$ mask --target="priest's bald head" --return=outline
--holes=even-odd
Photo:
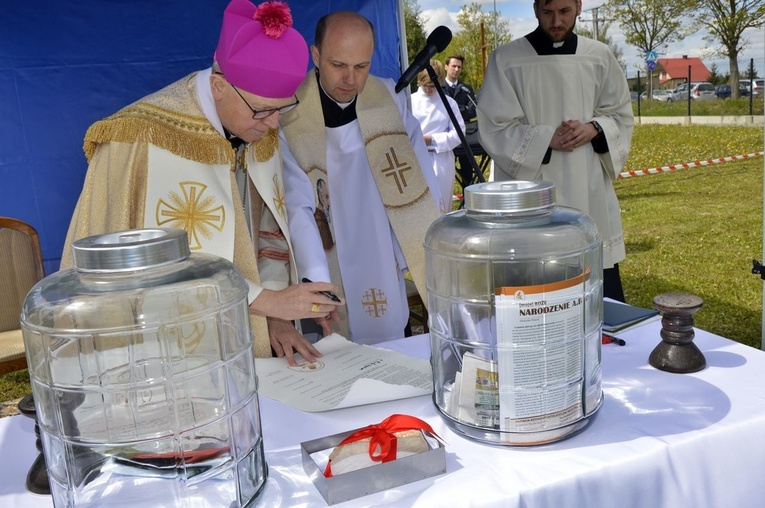
[[[332,99],[339,103],[348,103],[363,91],[370,71],[375,42],[375,31],[370,21],[358,13],[347,11],[338,11],[322,17],[317,24],[315,39],[315,43],[311,48],[312,59],[319,72],[319,79],[323,89]]]

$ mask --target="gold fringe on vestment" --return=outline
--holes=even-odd
[[[140,103],[124,109],[105,119],[94,123],[87,131],[83,147],[87,160],[90,161],[98,145],[109,141],[126,143],[143,142],[152,144],[184,158],[207,164],[232,164],[234,156],[230,143],[213,128],[206,119],[185,115],[145,103]],[[276,130],[270,128],[260,140],[252,144],[256,158],[260,163],[269,160],[278,148],[278,135]]]
[[[89,162],[99,144],[113,141],[126,143],[145,142],[169,151],[181,157],[207,164],[223,164],[232,162],[234,154],[229,143],[207,123],[193,117],[185,118],[176,112],[165,110],[149,104],[142,103],[124,109],[113,115],[92,125],[86,133],[83,149]]]

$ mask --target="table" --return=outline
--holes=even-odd
[[[659,341],[660,322],[652,322],[623,334],[627,346],[603,345],[602,352],[604,403],[590,427],[568,440],[533,448],[509,448],[479,444],[459,436],[447,428],[428,396],[322,413],[305,413],[261,396],[261,407],[266,455],[270,474],[261,506],[313,507],[326,505],[303,471],[298,443],[378,422],[393,413],[408,413],[426,420],[447,443],[447,474],[336,505],[340,507],[379,506],[492,506],[538,508],[658,507],[685,508],[762,507],[765,503],[765,353],[697,329],[695,342],[705,354],[709,366],[699,373],[680,375],[656,370],[647,364],[648,354]],[[0,419],[0,507],[51,507],[50,498],[24,492],[24,477],[35,456],[33,422],[22,416]],[[427,359],[429,352],[427,335],[386,343],[386,347]]]

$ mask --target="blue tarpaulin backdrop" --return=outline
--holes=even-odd
[[[193,71],[209,67],[217,42],[222,14],[229,0],[40,0],[33,2],[2,0],[0,4],[0,215],[15,217],[31,224],[40,233],[47,274],[57,270],[67,228],[87,170],[81,141],[89,125],[147,94],[159,89]],[[396,79],[401,71],[399,53],[398,0],[291,0],[290,4],[296,27],[312,45],[316,20],[324,14],[338,10],[358,11],[368,17],[375,26],[377,37],[372,69],[375,74]]]

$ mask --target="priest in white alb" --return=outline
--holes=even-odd
[[[338,332],[355,342],[373,343],[404,337],[409,314],[405,280],[408,271],[425,301],[423,238],[428,227],[439,215],[439,194],[435,175],[431,169],[420,127],[408,109],[406,94],[394,94],[394,82],[369,75],[374,45],[374,29],[367,19],[354,12],[335,12],[319,20],[311,52],[316,69],[309,72],[297,92],[301,105],[281,119],[282,133],[288,145],[284,152],[286,201],[299,275],[318,281],[330,281],[341,287],[347,303],[347,328],[336,328]],[[339,325],[346,324],[342,310]]]
[[[624,296],[617,264],[626,257],[619,204],[612,184],[624,168],[628,157],[634,122],[629,91],[623,70],[606,44],[573,33],[577,16],[581,13],[581,0],[535,0],[533,6],[539,25],[534,32],[499,47],[491,55],[479,96],[477,116],[480,142],[495,163],[495,180],[546,180],[554,183],[558,204],[579,209],[595,219],[603,241],[604,295],[622,301]]]

